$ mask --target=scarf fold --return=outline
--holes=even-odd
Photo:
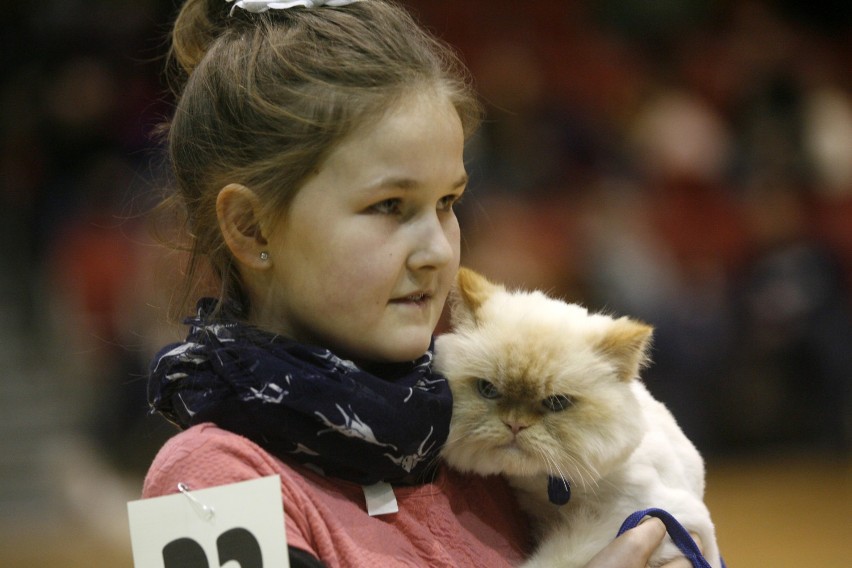
[[[224,429],[245,436],[279,458],[297,461],[323,474],[366,485],[380,481],[403,482],[426,479],[436,464],[439,450],[447,438],[452,408],[452,397],[446,379],[432,370],[432,350],[412,363],[385,365],[372,374],[320,347],[307,345],[234,321],[210,318],[217,304],[214,299],[202,299],[196,316],[185,320],[190,329],[186,342],[166,346],[152,361],[148,390],[150,407],[183,429],[204,422],[212,422]]]

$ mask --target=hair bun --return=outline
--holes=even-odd
[[[204,56],[211,44],[226,26],[225,21],[231,6],[223,0],[186,0],[183,5],[175,21],[172,32],[171,57],[188,76],[195,68]]]

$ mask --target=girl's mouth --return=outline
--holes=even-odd
[[[431,296],[427,293],[423,292],[418,292],[404,297],[396,298],[391,301],[392,303],[405,304],[409,303],[418,305],[422,305],[426,303]]]

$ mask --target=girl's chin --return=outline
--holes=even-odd
[[[383,351],[388,362],[395,362],[397,363],[413,361],[423,356],[430,346],[432,341],[432,328],[427,331],[418,329],[418,333],[400,334],[397,341],[392,344],[387,346]]]
[[[387,346],[383,349],[368,353],[364,356],[358,357],[359,356],[349,357],[357,364],[368,367],[372,365],[408,363],[418,359],[424,355],[431,345],[431,334],[427,341],[419,341],[397,346]]]

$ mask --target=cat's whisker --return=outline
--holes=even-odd
[[[579,471],[584,471],[590,480],[586,483],[585,476],[581,477],[584,489],[588,490],[597,489],[599,488],[600,478],[597,469],[590,464],[586,463],[582,463],[579,459],[573,458],[576,463]]]
[[[429,458],[427,462],[428,466],[427,469],[435,469],[439,467],[442,459],[440,452],[436,453]]]
[[[581,486],[586,485],[582,469],[574,458],[570,456],[562,456],[571,459],[571,469],[577,472],[577,476],[572,476],[567,474],[560,465],[560,461],[555,456],[556,452],[551,446],[540,450],[543,460],[547,465],[548,474],[554,477],[558,477],[570,485],[574,485],[578,480]]]
[[[579,484],[584,490],[588,490],[593,487],[597,487],[599,478],[594,468],[577,458],[571,454],[567,452],[560,457],[570,462],[571,469],[576,472],[576,479],[571,480]],[[560,471],[562,475],[563,479],[567,477]],[[550,451],[557,453],[552,448]]]
[[[555,458],[552,454],[554,453],[551,448],[539,448],[539,452],[542,456],[542,460],[547,466],[548,474],[556,478],[555,472],[562,479],[567,482],[570,482],[569,476],[567,476],[560,466],[559,462]]]
[[[444,444],[444,447],[453,445],[463,438],[461,432],[464,428],[458,428],[457,430],[451,429],[447,439]]]

